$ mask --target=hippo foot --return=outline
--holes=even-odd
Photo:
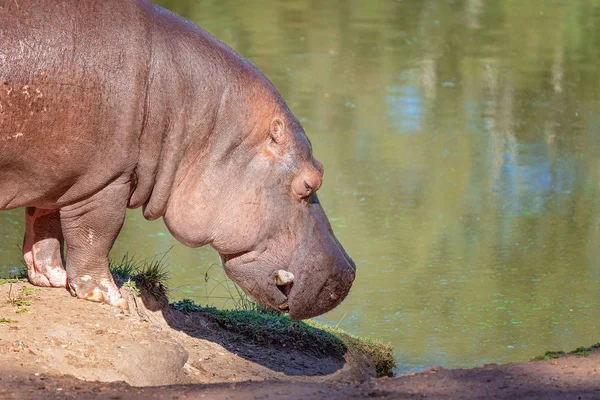
[[[104,278],[98,283],[90,275],[86,275],[69,281],[68,287],[71,294],[76,297],[90,301],[97,302],[106,303],[124,310],[128,310],[129,308],[127,300],[122,297],[117,287],[112,279]]]
[[[57,240],[44,240],[32,245],[26,240],[23,256],[28,272],[28,280],[33,286],[63,288],[67,286],[67,275],[63,264],[59,245]]]
[[[50,268],[40,271],[33,269],[28,268],[28,280],[32,285],[42,287],[48,287],[63,288],[67,286],[67,279],[66,272],[61,266],[56,268]]]

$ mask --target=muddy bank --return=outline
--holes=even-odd
[[[129,300],[130,312],[123,312],[110,306],[77,300],[71,297],[66,290],[37,288],[23,282],[0,284],[0,311],[0,368],[7,370],[18,366],[38,373],[51,375],[66,374],[81,379],[109,382],[120,381],[136,386],[236,382],[252,380],[297,380],[321,382],[344,379],[360,380],[377,375],[377,368],[370,355],[355,346],[351,348],[331,334],[304,324],[291,323],[287,318],[264,316],[241,312],[225,313],[212,309],[195,310],[193,305],[179,303],[178,308],[168,305],[165,297],[148,295],[136,297],[129,288],[122,288]]]
[[[596,349],[545,360],[461,370],[434,368],[420,373],[391,378],[374,378],[377,372],[370,355],[341,351],[317,351],[296,332],[270,337],[267,331],[246,332],[256,324],[242,329],[231,325],[242,319],[184,311],[170,307],[165,311],[163,300],[141,302],[130,297],[131,313],[123,313],[112,307],[73,299],[65,290],[35,288],[25,283],[0,285],[0,356],[0,398],[24,399],[37,398],[109,398],[113,399],[146,398],[340,398],[474,398],[589,399],[600,398],[600,352]]]

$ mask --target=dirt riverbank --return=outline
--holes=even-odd
[[[65,290],[34,288],[26,283],[0,284],[0,399],[81,399],[210,398],[251,399],[322,398],[335,399],[358,398],[472,398],[591,399],[600,398],[600,352],[593,348],[586,356],[570,354],[553,359],[462,370],[431,369],[415,374],[391,378],[375,378],[375,367],[368,357],[355,353],[334,351],[314,351],[299,339],[263,342],[252,340],[224,324],[218,324],[201,313],[186,313],[169,307],[166,313],[163,303],[150,304],[132,300],[132,313],[123,313],[112,307],[74,299]]]

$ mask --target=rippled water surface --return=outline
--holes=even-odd
[[[257,65],[274,83],[304,126],[327,171],[320,197],[338,236],[359,267],[357,279],[349,297],[340,307],[318,319],[353,332],[393,343],[400,372],[438,364],[449,367],[529,359],[551,348],[570,349],[600,341],[600,112],[600,1],[487,1],[483,0],[323,1],[174,1],[158,2],[209,30]],[[171,238],[162,222],[146,222],[138,210],[131,212],[111,256],[118,258],[127,252],[142,258],[171,249],[166,258],[171,265],[173,296],[226,307],[232,305],[216,255],[211,249],[188,249]],[[5,274],[19,264],[24,211],[0,212],[0,269]]]

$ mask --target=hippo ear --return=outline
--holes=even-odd
[[[284,123],[281,119],[276,117],[272,121],[270,127],[270,137],[273,142],[277,144],[283,144],[285,140],[285,127]]]

